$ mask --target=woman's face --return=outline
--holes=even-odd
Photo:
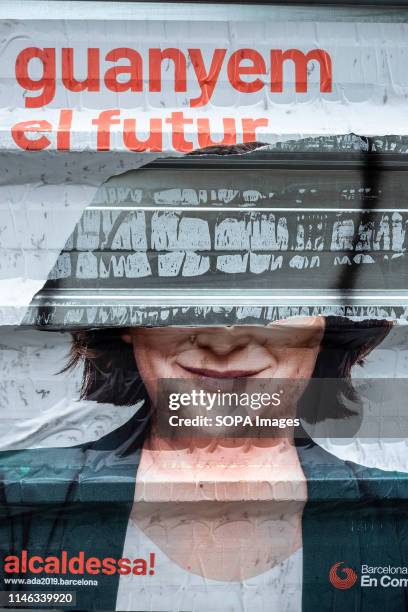
[[[324,330],[324,317],[318,316],[284,320],[267,326],[247,326],[184,328],[131,328],[121,338],[126,342],[132,344],[137,365],[150,397],[155,398],[158,379],[193,379],[205,386],[212,381],[220,382],[227,379],[304,379],[305,383],[312,375]]]

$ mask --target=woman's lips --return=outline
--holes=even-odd
[[[224,370],[224,371],[205,368],[200,368],[190,367],[183,365],[179,364],[183,369],[191,373],[201,377],[210,378],[224,379],[243,378],[254,376],[260,373],[263,370]]]

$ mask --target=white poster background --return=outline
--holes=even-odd
[[[197,148],[196,117],[209,118],[215,140],[223,136],[222,117],[234,117],[238,135],[242,130],[241,118],[268,118],[268,126],[257,129],[259,140],[273,142],[295,136],[356,133],[368,135],[407,134],[406,103],[408,92],[408,74],[405,68],[408,60],[408,23],[275,22],[271,6],[270,17],[262,21],[206,20],[152,20],[138,19],[126,21],[68,20],[40,21],[1,21],[0,36],[3,41],[0,56],[3,68],[0,77],[0,147],[8,150],[16,147],[11,135],[11,127],[18,122],[45,118],[55,127],[58,123],[60,109],[73,109],[74,113],[71,133],[71,150],[96,150],[96,128],[91,123],[103,109],[120,109],[122,119],[129,117],[136,118],[140,137],[146,135],[150,117],[163,118],[163,150],[172,152],[171,127],[165,120],[174,111],[182,111],[193,123],[185,128],[186,138]],[[26,108],[25,99],[38,97],[42,91],[25,91],[15,79],[16,57],[27,47],[56,48],[56,91],[52,101],[43,108]],[[298,49],[305,53],[320,48],[330,55],[332,62],[333,84],[331,93],[321,93],[320,88],[320,70],[317,61],[310,61],[308,68],[308,93],[295,92],[294,65],[290,59],[284,63],[283,93],[270,92],[270,53],[271,49]],[[143,92],[113,92],[107,89],[103,80],[106,70],[115,65],[128,65],[128,60],[106,61],[105,56],[111,49],[126,47],[136,50],[143,58]],[[258,76],[266,83],[262,89],[253,93],[242,93],[233,88],[227,77],[227,64],[232,52],[245,48],[254,49],[263,56],[268,74]],[[87,48],[100,48],[100,91],[71,92],[61,82],[61,49],[65,47],[74,48],[74,75],[79,80],[87,77]],[[162,67],[162,87],[160,92],[150,92],[148,84],[149,69],[148,54],[150,48],[177,48],[187,57],[187,92],[174,92],[174,62],[164,59]],[[189,101],[200,96],[201,90],[188,54],[188,48],[200,49],[208,70],[215,48],[226,49],[226,55],[212,96],[207,105],[192,108]],[[112,126],[111,150],[126,150],[123,140],[123,123]],[[42,74],[41,61],[32,59],[29,72],[32,79],[40,79]],[[241,78],[250,82],[258,77],[249,75]],[[55,147],[55,138],[51,138],[50,150]]]

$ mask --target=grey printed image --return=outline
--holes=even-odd
[[[60,324],[83,327],[90,325],[188,324],[193,312],[207,323],[264,322],[289,316],[321,313],[350,316],[376,316],[404,320],[406,307],[404,293],[407,278],[406,261],[408,209],[405,204],[408,188],[403,157],[387,152],[396,149],[397,142],[364,139],[350,136],[333,143],[311,138],[303,144],[304,151],[300,154],[294,145],[271,147],[256,143],[237,149],[225,147],[196,152],[182,158],[157,161],[144,168],[113,176],[98,189],[93,201],[84,211],[56,260],[45,285],[32,302],[25,319],[25,323],[56,328]]]
[[[360,288],[396,288],[406,274],[407,209],[395,210],[396,200],[402,205],[408,184],[403,171],[384,171],[379,179],[378,169],[358,169],[359,159],[354,159],[356,168],[344,168],[340,159],[336,170],[321,161],[321,169],[303,170],[300,158],[294,168],[281,169],[282,162],[272,153],[257,160],[260,167],[255,171],[250,163],[256,166],[257,159],[236,160],[237,168],[189,167],[188,157],[175,163],[127,173],[113,178],[99,190],[93,203],[85,211],[59,257],[49,277],[49,288],[91,288],[97,278],[100,289],[128,287],[153,288],[159,283],[161,287],[196,287],[285,289],[293,286],[320,290],[336,288],[344,275],[352,270],[358,275]]]

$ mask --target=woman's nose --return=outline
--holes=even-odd
[[[204,332],[197,334],[196,343],[198,347],[212,351],[215,355],[224,356],[235,351],[244,349],[249,344],[249,337],[246,335],[239,335],[224,329],[222,330],[209,333]]]

